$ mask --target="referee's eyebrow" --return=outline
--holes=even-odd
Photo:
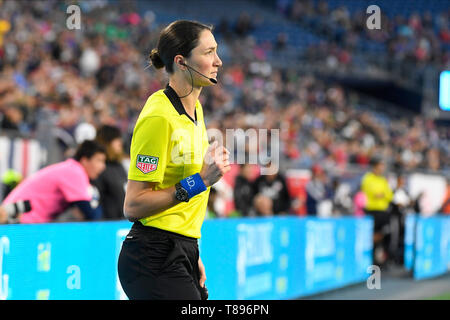
[[[212,48],[212,50],[216,50],[218,46],[215,46],[207,48],[206,47],[205,51],[211,50]]]

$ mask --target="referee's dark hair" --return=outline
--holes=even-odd
[[[152,50],[149,56],[151,63],[155,68],[159,69],[165,66],[166,70],[169,74],[172,74],[174,70],[173,65],[173,60],[176,55],[180,54],[189,59],[192,49],[198,45],[199,35],[204,30],[208,30],[212,32],[214,26],[206,25],[196,21],[182,20],[178,20],[173,22],[161,31],[157,47]]]
[[[83,157],[85,157],[89,159],[97,153],[102,153],[106,155],[106,149],[102,145],[97,142],[93,140],[84,140],[78,147],[73,158],[77,161],[79,162]]]

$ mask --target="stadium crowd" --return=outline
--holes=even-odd
[[[139,13],[130,1],[124,8],[120,3],[112,5],[102,0],[80,2],[82,13],[82,29],[70,31],[66,26],[66,8],[70,1],[0,1],[0,128],[10,133],[38,139],[44,146],[51,135],[58,141],[60,162],[69,157],[83,140],[95,138],[98,129],[106,124],[120,129],[126,155],[137,117],[147,97],[155,91],[165,86],[167,79],[163,72],[147,68],[147,55],[154,45],[160,29],[152,12]],[[371,109],[361,96],[335,84],[326,83],[310,75],[302,75],[288,68],[275,68],[265,58],[264,52],[271,49],[257,44],[248,37],[251,28],[243,17],[236,28],[232,28],[219,46],[226,56],[231,57],[220,72],[218,85],[206,89],[201,102],[204,108],[207,128],[216,128],[226,136],[226,128],[280,129],[281,172],[274,179],[249,181],[246,186],[252,190],[243,201],[252,204],[242,209],[241,215],[268,215],[289,212],[289,208],[276,208],[277,199],[286,199],[285,174],[287,168],[309,169],[326,174],[322,182],[329,192],[323,192],[323,196],[353,215],[357,206],[336,196],[340,179],[332,173],[354,167],[367,172],[374,156],[380,157],[390,171],[405,171],[424,170],[437,173],[450,169],[450,130],[446,127],[437,127],[434,121],[419,115],[395,118]],[[444,64],[450,62],[448,53],[441,55],[438,43],[449,41],[447,15],[434,18],[441,27],[438,34],[429,31],[431,17],[410,16],[392,20],[388,31],[375,40],[387,44],[394,57],[412,58],[425,63],[433,61]],[[310,2],[296,1],[286,14],[293,19],[300,20],[310,14],[334,16],[342,24],[344,32],[339,35],[330,34],[347,47],[352,39],[372,36],[363,32],[357,19],[340,11],[329,12],[321,1],[317,10],[306,7]],[[404,45],[404,32],[412,33],[418,45]],[[264,193],[257,185],[274,185],[278,181],[275,192]],[[243,203],[236,203],[235,208],[241,208]],[[219,35],[225,29],[217,27]],[[318,183],[308,190],[317,189]]]
[[[431,66],[448,67],[450,63],[450,28],[449,21],[450,11],[448,7],[444,10],[437,13],[431,11],[431,5],[427,11],[421,12],[417,9],[407,13],[389,15],[385,12],[387,4],[381,5],[380,14],[382,28],[371,30],[366,27],[367,16],[364,4],[355,5],[356,10],[350,10],[350,3],[330,8],[328,1],[278,0],[277,5],[278,11],[288,19],[328,40],[315,46],[311,46],[307,51],[306,56],[310,61],[333,57],[332,61],[336,61],[340,65],[356,64],[362,62],[358,59],[354,59],[356,54],[363,53],[366,57],[371,54],[380,65],[391,72],[398,71],[403,78],[413,77],[417,83],[421,83],[424,70]],[[413,2],[405,5],[411,7],[417,4]],[[411,74],[411,68],[416,69]]]

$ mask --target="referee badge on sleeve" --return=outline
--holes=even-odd
[[[146,174],[155,171],[157,168],[159,158],[157,157],[150,156],[144,155],[138,155],[137,157],[136,166],[142,173]]]

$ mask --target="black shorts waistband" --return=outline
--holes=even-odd
[[[198,238],[194,238],[190,237],[180,234],[165,230],[157,228],[150,226],[145,226],[139,221],[135,221],[132,227],[132,230],[136,230],[145,235],[159,235],[177,239],[194,243],[197,243]]]

